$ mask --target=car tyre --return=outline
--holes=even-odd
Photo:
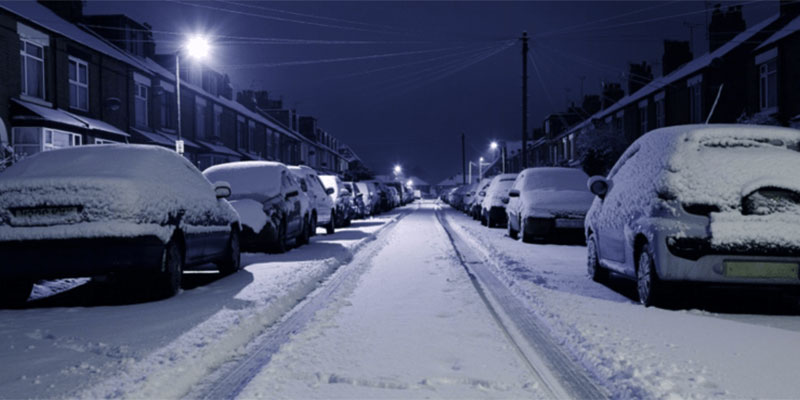
[[[297,239],[297,245],[304,245],[309,243],[311,234],[311,223],[310,218],[304,218],[304,222],[302,231],[300,235]]]
[[[592,233],[587,240],[587,271],[592,280],[596,282],[603,283],[607,281],[609,273],[607,269],[603,268],[599,263],[595,234]]]
[[[326,234],[330,235],[335,233],[335,225],[336,215],[335,210],[332,210],[331,213],[330,221],[329,222],[326,226]]]
[[[310,236],[315,236],[317,228],[318,220],[317,215],[315,210],[312,214],[310,232]]]
[[[232,228],[224,259],[217,264],[219,272],[224,275],[229,275],[238,271],[241,267],[241,258],[240,235],[238,229]]]
[[[520,223],[520,234],[521,238],[524,243],[534,243],[534,239],[532,235],[528,234],[525,225],[525,220],[521,218]]]
[[[33,283],[31,280],[12,279],[3,279],[0,283],[0,307],[18,307],[26,303],[32,291]]]
[[[285,219],[282,219],[280,224],[278,228],[278,233],[276,242],[274,245],[274,253],[284,253],[288,251],[287,238],[287,225]]]
[[[168,298],[177,294],[181,286],[184,261],[183,249],[178,240],[174,238],[166,244],[162,255],[161,270],[156,273],[151,293],[153,298],[158,299]],[[147,280],[143,281],[146,285]]]
[[[657,275],[653,254],[649,244],[645,243],[640,250],[638,260],[636,272],[637,290],[640,303],[646,307],[653,306],[663,306],[666,295],[666,289],[664,284]]]

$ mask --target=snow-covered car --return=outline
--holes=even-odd
[[[230,203],[240,215],[242,227],[242,249],[248,251],[269,251],[281,253],[287,251],[292,239],[297,244],[307,244],[311,233],[310,208],[309,200],[292,174],[283,163],[268,161],[241,161],[215,165],[204,170],[203,175],[211,181],[224,181],[229,183],[231,188]]]
[[[471,183],[473,184],[468,184],[462,193],[461,202],[457,208],[463,212],[468,213],[469,209],[476,194],[477,183]]]
[[[509,201],[509,190],[517,178],[517,174],[501,174],[494,177],[485,192],[483,200],[481,204],[481,223],[489,227],[502,227],[506,225],[507,220],[506,209],[506,205]]]
[[[320,175],[320,179],[324,186],[327,188],[333,189],[333,193],[329,195],[334,203],[335,207],[334,217],[335,227],[343,227],[350,226],[354,213],[354,207],[352,199],[352,194],[349,190],[345,188],[344,184],[338,176],[334,175]]]
[[[152,297],[160,298],[174,295],[180,288],[183,270],[215,263],[220,272],[231,273],[239,270],[239,217],[225,198],[231,194],[230,186],[223,181],[212,185],[188,160],[165,148],[143,145],[98,145],[75,147],[38,153],[20,161],[0,173],[0,300],[5,305],[25,302],[36,280],[114,275]]]
[[[800,285],[800,157],[800,131],[785,128],[741,125],[690,125],[664,128],[649,132],[637,140],[626,150],[606,177],[592,177],[587,184],[596,197],[586,219],[586,229],[589,275],[596,280],[603,280],[610,269],[636,280],[640,302],[646,306],[668,301],[671,287],[682,282],[747,285],[768,285],[796,290]]]
[[[493,178],[483,178],[478,184],[476,191],[476,193],[470,206],[469,213],[473,219],[478,220],[483,220],[482,209],[482,204],[484,199],[486,195],[486,191],[491,183]]]
[[[362,197],[364,202],[366,211],[365,216],[373,215],[375,212],[377,206],[375,188],[373,184],[369,182],[356,182],[355,185],[357,185],[360,193],[362,193]]]
[[[358,219],[363,218],[368,215],[367,209],[365,204],[364,197],[360,189],[355,182],[349,181],[351,182],[344,182],[345,187],[352,195],[352,202],[354,210],[353,217],[354,219]]]
[[[289,170],[294,174],[303,189],[309,197],[311,208],[311,234],[315,234],[317,225],[325,228],[327,234],[333,234],[335,231],[335,226],[333,221],[334,207],[334,203],[330,196],[333,192],[333,189],[326,189],[320,180],[318,174],[313,168],[306,166],[288,166]]]
[[[551,167],[539,167],[523,170],[514,182],[508,194],[510,200],[506,208],[508,235],[515,239],[521,234],[523,242],[531,242],[536,239],[543,240],[572,239],[578,237],[582,241],[585,216],[592,203],[594,196],[586,187],[587,175],[581,170],[573,168]]]
[[[375,190],[376,202],[376,212],[382,212],[387,211],[391,208],[388,190],[385,184],[382,182],[374,180],[371,180],[367,183],[374,185]]]

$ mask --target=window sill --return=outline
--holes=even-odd
[[[53,104],[52,103],[40,98],[31,96],[24,94],[20,94],[20,99],[28,102],[52,108]]]

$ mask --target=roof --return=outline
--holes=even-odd
[[[213,143],[201,140],[196,140],[201,146],[214,153],[239,157],[243,155],[231,149],[226,146]]]
[[[707,53],[694,59],[667,75],[657,78],[639,90],[622,98],[608,108],[600,111],[588,119],[589,120],[612,114],[622,109],[628,105],[662,89],[667,86],[679,80],[698,72],[704,68],[709,66],[714,59],[724,56],[733,50],[741,44],[746,42],[769,25],[777,20],[780,16],[776,14],[742,32],[726,43],[712,52]]]
[[[780,40],[796,32],[800,31],[800,15],[788,23],[782,28],[777,31],[755,49],[758,50],[767,47]]]
[[[125,137],[129,137],[129,134],[121,130],[106,122],[96,119],[78,115],[72,113],[67,111],[63,111],[63,112],[80,121],[83,122],[88,129],[110,133],[121,136]]]
[[[35,1],[13,1],[11,2],[3,2],[0,7],[33,22],[42,27],[48,30],[63,36],[97,51],[137,68],[148,70],[141,62],[95,36],[81,29],[77,26],[69,21],[65,20],[43,5]]]
[[[151,143],[171,148],[174,146],[174,141],[170,141],[165,137],[157,133],[147,131],[131,127],[131,131],[135,134],[145,139],[145,141]]]
[[[13,117],[17,120],[44,120],[88,130],[95,131],[99,131],[125,137],[129,137],[130,135],[108,123],[95,119],[75,114],[65,110],[48,107],[13,98],[13,102],[27,109],[39,117],[19,115]]]

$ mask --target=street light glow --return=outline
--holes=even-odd
[[[198,59],[203,59],[207,58],[210,52],[211,47],[209,42],[207,38],[203,36],[199,35],[194,35],[189,37],[185,45],[186,54],[193,58]]]
[[[480,162],[484,162],[484,157],[480,157],[479,160]]]
[[[412,185],[413,187],[413,180],[411,179],[410,178],[407,182],[407,186],[411,187]]]
[[[396,174],[400,174],[402,171],[402,167],[399,165],[395,165],[394,168],[394,173]]]
[[[496,141],[492,141],[490,145],[491,150],[496,150],[498,147],[498,143]]]

